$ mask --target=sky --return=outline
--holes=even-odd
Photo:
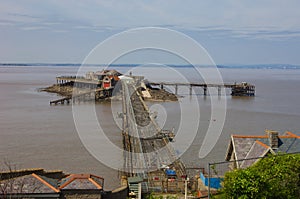
[[[291,64],[300,65],[300,11],[300,0],[188,0],[184,1],[172,0],[112,0],[108,1],[100,0],[0,0],[0,63],[81,63],[93,48],[106,39],[113,35],[132,28],[153,27],[167,28],[178,31],[192,38],[204,47],[217,64]],[[141,61],[132,59],[132,63]]]

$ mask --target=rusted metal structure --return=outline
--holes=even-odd
[[[89,91],[74,95],[61,98],[57,100],[50,101],[50,105],[65,104],[70,104],[72,101],[73,103],[77,102],[79,103],[83,101],[92,101],[100,99],[104,99],[109,97],[112,96],[113,89],[112,88],[108,89],[99,88],[97,89],[93,89]]]
[[[69,85],[80,88],[86,88],[93,89],[97,88],[110,89],[114,87],[118,81],[121,74],[115,70],[102,70],[104,71],[92,72],[88,72],[85,77],[81,76],[62,76],[56,77],[57,85],[63,86],[68,85]]]
[[[219,96],[223,93],[221,93],[222,88],[226,88],[231,89],[231,95],[234,96],[255,96],[255,86],[251,84],[244,82],[237,84],[238,83],[230,84],[216,84],[196,83],[183,83],[163,82],[147,82],[148,87],[149,86],[157,86],[161,89],[164,89],[165,86],[171,86],[175,87],[175,93],[177,96],[178,92],[178,87],[181,86],[189,87],[189,94],[192,95],[193,87],[199,87],[203,88],[203,95],[206,96],[210,93],[208,93],[208,88],[211,87],[216,88]]]
[[[235,84],[231,86],[231,95],[234,96],[255,96],[255,86],[245,82],[240,83],[242,84]]]
[[[104,70],[97,72],[88,72],[85,77],[81,76],[62,76],[56,77],[57,85],[61,86],[70,86],[74,88],[87,89],[86,91],[68,96],[62,98],[57,100],[50,101],[50,105],[64,104],[68,104],[71,102],[77,102],[93,100],[98,100],[108,98],[112,96],[113,90],[119,80],[120,73],[115,70]]]

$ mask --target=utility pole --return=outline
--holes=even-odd
[[[138,185],[138,199],[142,199],[142,182],[139,182]]]
[[[190,178],[186,178],[185,183],[185,199],[187,199],[187,191],[188,193],[187,187],[189,179]]]

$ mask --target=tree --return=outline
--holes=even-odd
[[[9,162],[10,161],[5,160],[4,163],[5,169],[0,169],[0,198],[3,199],[11,198],[11,197],[14,193],[15,197],[13,198],[19,198],[15,195],[17,194],[22,193],[22,189],[24,188],[24,184],[25,185],[23,180],[17,180],[16,175],[16,170],[17,172],[16,166]]]
[[[233,198],[242,199],[259,198],[259,199],[263,198],[267,199],[272,198],[283,199],[290,198],[288,199],[300,198],[300,154],[283,154],[279,155],[273,155],[269,157],[261,159],[255,164],[245,169],[239,169],[232,171],[226,173],[224,179],[222,193],[224,198]]]

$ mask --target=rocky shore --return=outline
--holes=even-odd
[[[44,92],[55,93],[62,96],[67,97],[69,97],[75,94],[78,94],[90,91],[90,89],[80,88],[74,87],[70,85],[59,85],[55,84],[53,85],[45,88],[41,88],[40,91]],[[163,89],[151,88],[146,88],[146,91],[147,95],[143,94],[145,92],[141,93],[145,100],[152,101],[178,101],[178,99],[176,95]]]
[[[58,94],[62,96],[68,97],[73,95],[74,94],[78,94],[89,91],[89,89],[79,88],[74,87],[69,85],[67,86],[62,86],[55,84],[53,85],[45,88],[41,88],[40,91],[45,92],[54,93]]]
[[[149,98],[148,100],[157,101],[178,101],[178,97],[174,94],[163,89],[159,89],[151,88],[153,89],[148,89],[149,92],[151,96],[150,100]]]

